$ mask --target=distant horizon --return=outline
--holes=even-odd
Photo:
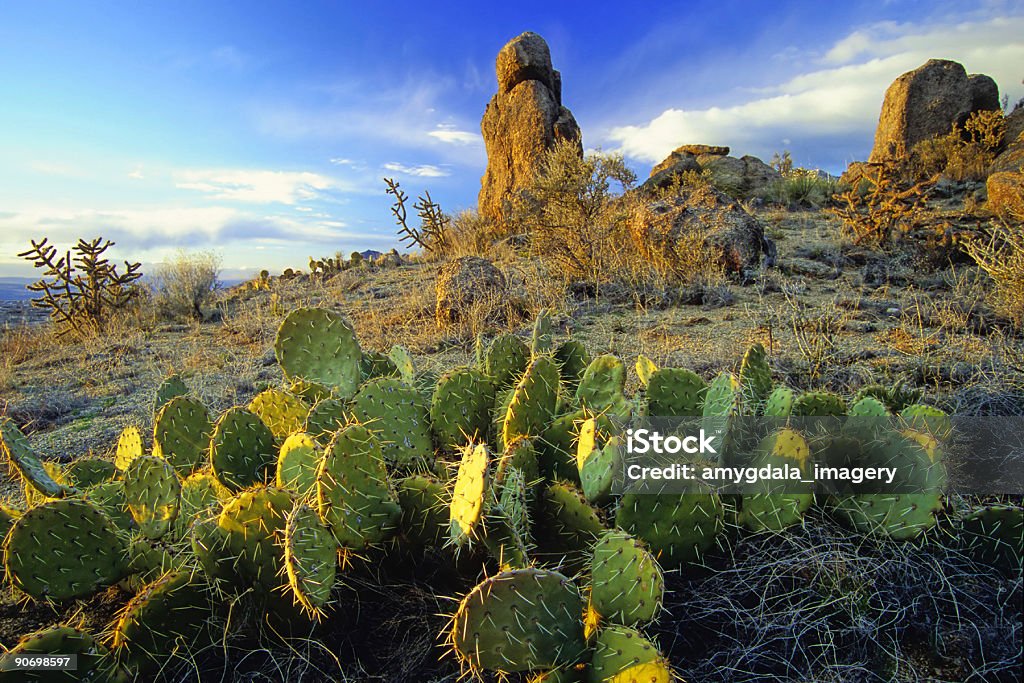
[[[80,237],[103,236],[117,243],[111,258],[157,264],[181,249],[219,253],[225,271],[241,279],[261,270],[306,269],[309,257],[399,247],[381,177],[395,177],[413,199],[427,189],[449,214],[475,207],[486,158],[478,123],[495,88],[494,58],[503,44],[526,29],[544,36],[563,80],[563,100],[580,124],[586,149],[621,153],[640,179],[677,145],[697,143],[728,145],[734,155],[752,154],[768,162],[774,153],[790,150],[795,164],[839,174],[850,161],[867,159],[885,89],[894,78],[932,58],[952,59],[994,78],[1011,105],[1024,96],[1024,7],[1021,2],[853,2],[825,9],[808,2],[757,3],[722,0],[660,5],[640,14],[618,4],[520,3],[488,19],[456,2],[436,8],[400,2],[374,8],[313,1],[300,11],[274,4],[154,3],[126,8],[110,3],[8,3],[0,15],[0,148],[0,276],[34,277],[35,271],[15,255],[41,236],[66,249]]]

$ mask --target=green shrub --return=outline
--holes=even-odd
[[[151,284],[153,300],[158,312],[161,316],[177,319],[203,320],[204,315],[203,308],[211,303],[219,287],[220,257],[212,252],[202,252],[190,253],[180,250],[175,256],[157,268]]]

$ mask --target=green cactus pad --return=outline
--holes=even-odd
[[[979,561],[1000,568],[1010,576],[1019,575],[1024,564],[1024,507],[1002,504],[993,504],[974,510],[963,519],[960,536],[963,545],[968,553]]]
[[[378,377],[394,377],[399,376],[399,371],[392,359],[386,354],[371,350],[367,350],[362,353],[360,364],[360,373],[363,381]]]
[[[590,594],[591,606],[603,618],[618,624],[633,625],[653,620],[661,609],[664,596],[664,580],[660,565],[645,547],[630,535],[622,531],[614,530],[605,533],[594,546],[590,572]]]
[[[144,454],[144,449],[141,432],[135,425],[128,425],[120,434],[116,448],[114,463],[115,467],[120,471],[124,471],[133,459]]]
[[[429,414],[421,396],[413,387],[396,378],[375,378],[366,382],[359,390],[352,401],[352,411],[357,420],[377,435],[384,456],[387,462],[401,468],[412,468],[431,464],[433,460],[433,449]]]
[[[229,534],[219,524],[221,509],[216,514],[209,516],[199,516],[191,523],[189,537],[192,552],[209,581],[213,584],[225,589],[238,582],[234,569],[234,559],[228,552]]]
[[[449,508],[450,530],[450,540],[457,546],[473,542],[483,537],[482,522],[487,511],[490,480],[490,455],[486,446],[482,444],[464,446],[462,453],[462,457],[453,487]]]
[[[558,572],[532,568],[502,572],[483,581],[463,598],[453,618],[449,636],[454,651],[462,665],[476,675],[483,671],[514,672],[572,664],[583,657],[585,650],[582,619],[583,601],[574,583]]]
[[[649,384],[651,376],[660,368],[648,357],[642,353],[638,355],[635,367],[636,372],[642,386],[646,388]]]
[[[25,481],[26,489],[30,488],[45,497],[56,498],[62,498],[77,492],[74,488],[63,484],[54,479],[46,470],[42,462],[32,448],[27,439],[11,419],[4,417],[0,419],[0,443],[7,458]]]
[[[346,425],[350,420],[347,401],[336,398],[328,398],[319,401],[311,408],[307,416],[305,429],[320,445],[327,445],[333,437],[334,433]]]
[[[592,360],[585,346],[582,342],[574,340],[568,340],[563,342],[556,347],[553,355],[558,365],[561,381],[569,391],[574,392],[578,386],[581,379]]]
[[[142,456],[132,461],[124,475],[124,492],[129,511],[145,537],[153,539],[162,537],[172,526],[179,512],[181,483],[173,467],[164,459],[152,456]]]
[[[187,386],[179,374],[173,374],[164,379],[158,387],[155,395],[153,412],[154,416],[158,414],[163,407],[171,400],[180,396],[186,396],[189,391]]]
[[[401,515],[401,508],[390,485],[381,448],[375,436],[364,425],[352,424],[337,433],[325,452],[318,471],[316,489],[318,510],[322,518],[330,527],[340,545],[349,548],[358,549],[370,544],[383,542],[395,532]]]
[[[341,398],[349,398],[354,394],[361,380],[360,363],[362,356],[354,331],[341,315],[333,311],[317,308],[298,308],[289,313],[278,329],[274,346],[277,359],[287,379],[301,378],[317,382],[329,387]]]
[[[8,532],[15,522],[22,514],[20,510],[0,504],[0,541],[5,538]]]
[[[551,421],[536,443],[541,475],[548,480],[562,479],[578,484],[578,468],[576,462],[577,441],[580,424],[589,417],[586,411],[580,410],[569,414],[560,416]]]
[[[281,447],[277,462],[276,477],[276,483],[278,487],[292,489],[302,498],[314,489],[322,452],[318,444],[309,434],[302,432],[296,432],[287,437]]]
[[[744,397],[747,402],[752,405],[759,405],[766,401],[773,390],[772,374],[764,346],[759,342],[752,345],[746,352],[742,360],[739,375]]]
[[[430,477],[422,475],[411,475],[398,481],[396,487],[399,503],[402,509],[401,527],[404,538],[416,545],[439,547],[446,543],[450,522],[448,495],[443,484]]]
[[[606,354],[594,358],[585,371],[576,390],[576,398],[579,406],[597,413],[605,411],[620,415],[624,405],[624,391],[626,376],[625,366],[619,358],[611,354]]]
[[[138,527],[128,508],[127,499],[125,494],[123,480],[112,480],[93,486],[84,492],[84,499],[109,517],[117,529],[124,531],[136,530]]]
[[[540,435],[548,425],[554,413],[558,397],[559,377],[557,368],[553,360],[547,356],[537,356],[529,365],[514,389],[502,422],[500,444],[502,448],[519,437]]]
[[[499,562],[503,569],[524,568],[530,564],[528,554],[531,546],[529,513],[528,508],[529,504],[526,481],[521,471],[516,468],[509,468],[497,494],[497,502],[489,509],[485,522],[486,534],[484,542],[490,552]]]
[[[86,456],[77,459],[66,466],[64,472],[68,483],[79,489],[85,489],[113,479],[117,473],[117,469],[111,461],[95,456]]]
[[[280,569],[283,565],[284,529],[286,515],[293,509],[293,499],[287,491],[271,487],[258,486],[242,492],[226,503],[218,518],[218,525],[225,534],[223,557],[232,558],[232,570],[243,586],[254,586],[267,592],[280,591],[284,584]]]
[[[193,474],[182,481],[181,485],[178,515],[174,527],[179,530],[178,535],[182,536],[196,518],[214,513],[219,513],[223,504],[232,497],[231,492],[218,481],[211,472],[201,471]]]
[[[405,347],[398,345],[394,345],[390,350],[388,356],[396,369],[399,376],[403,381],[412,384],[415,380],[416,374],[414,362],[411,354]]]
[[[545,308],[539,311],[534,323],[531,342],[531,355],[536,356],[542,354],[551,353],[553,346],[553,338],[554,328],[551,317],[551,311]]]
[[[288,390],[291,394],[299,398],[308,405],[314,405],[320,401],[331,398],[333,395],[330,388],[322,384],[301,378],[297,378],[290,382]]]
[[[497,460],[494,476],[495,485],[501,485],[504,481],[507,473],[513,467],[521,472],[527,485],[532,485],[541,479],[537,454],[533,439],[522,437],[507,445],[505,450]]]
[[[250,486],[265,483],[271,480],[276,464],[278,451],[273,434],[258,416],[243,408],[234,407],[227,410],[220,418],[214,427],[210,443],[210,460],[215,476],[228,490],[237,491]]]
[[[777,386],[768,397],[763,408],[763,414],[767,417],[785,418],[791,415],[793,406],[795,399],[795,393],[789,388],[785,386]]]
[[[763,490],[743,495],[741,511],[738,520],[744,527],[753,531],[770,530],[778,531],[788,526],[799,523],[815,498],[808,488],[792,481],[780,487],[777,482],[759,480],[757,486]],[[796,466],[804,478],[810,476],[810,449],[803,437],[793,429],[785,428],[764,438],[758,446],[752,465],[756,467],[777,467]],[[800,487],[807,488],[807,492],[791,492],[790,489]],[[775,490],[783,487],[787,492]]]
[[[821,392],[806,392],[796,398],[792,407],[792,415],[800,417],[817,417],[842,416],[846,414],[847,408],[844,400],[839,395],[829,392],[819,391]]]
[[[701,414],[705,417],[729,417],[738,413],[742,397],[740,381],[730,372],[722,372],[717,375],[707,388]]]
[[[858,400],[850,406],[848,413],[849,417],[885,417],[889,416],[889,412],[883,402],[871,396],[865,396]]]
[[[430,421],[437,444],[442,448],[455,449],[486,436],[490,425],[490,412],[495,400],[495,388],[489,378],[479,371],[467,368],[460,368],[444,374],[438,382],[432,398],[430,409]]]
[[[208,585],[198,577],[186,572],[173,572],[164,575],[142,589],[124,608],[115,625],[112,646],[117,660],[137,674],[160,669],[172,654],[183,656],[200,643],[213,609]]]
[[[111,675],[108,679],[109,663],[106,659],[107,650],[90,633],[68,626],[54,626],[22,637],[16,646],[0,657],[0,683],[21,683],[25,681],[95,681],[118,680]],[[63,671],[55,670],[30,673],[15,666],[14,657],[21,655],[72,655],[76,655],[76,669]]]
[[[615,475],[622,467],[621,440],[618,436],[609,436],[599,425],[598,419],[590,418],[581,425],[578,441],[577,454],[577,464],[582,491],[589,502],[597,504],[607,503],[610,498]]]
[[[659,651],[656,645],[643,636],[640,632],[627,626],[609,625],[598,631],[589,673],[589,682],[594,683],[670,683],[675,677],[667,660]]]
[[[522,340],[512,334],[505,334],[495,338],[489,346],[485,357],[484,368],[498,389],[506,388],[514,384],[524,371],[530,359],[530,350]]]
[[[309,411],[309,407],[304,401],[289,393],[278,389],[267,389],[258,394],[248,405],[248,410],[258,416],[271,431],[276,439],[281,440],[295,432],[300,431],[304,428]]]
[[[129,578],[133,581],[140,581],[142,586],[156,579],[175,568],[179,556],[172,554],[166,547],[158,546],[141,537],[135,537],[130,541],[128,559],[128,571],[133,575]]]
[[[336,576],[338,560],[338,545],[332,534],[324,525],[314,509],[306,505],[296,505],[287,516],[284,534],[284,561],[289,583],[294,597],[305,611],[317,615],[329,601]]]
[[[903,409],[899,414],[910,429],[927,433],[940,441],[948,440],[952,432],[952,422],[949,416],[939,408],[922,404],[913,404]]]
[[[647,405],[647,415],[655,417],[674,417],[701,416],[707,390],[707,385],[701,377],[690,370],[679,368],[664,368],[653,371],[648,380],[646,393]]]
[[[206,406],[197,400],[186,396],[179,396],[170,400],[160,411],[154,421],[153,455],[164,458],[170,462],[181,475],[186,476],[202,466],[206,456],[212,429],[210,416]]]
[[[626,493],[620,500],[615,519],[617,526],[646,542],[655,556],[663,566],[673,568],[702,563],[703,553],[714,546],[724,528],[725,509],[718,495],[700,481],[688,482],[689,492],[680,494]]]
[[[43,503],[25,512],[15,523],[7,535],[4,545],[4,556],[7,575],[12,585],[34,598],[61,600],[87,596],[121,579],[126,568],[127,548],[109,518],[86,501],[66,499]]]
[[[534,528],[534,536],[539,552],[556,562],[564,561],[565,565],[574,569],[582,568],[589,559],[590,551],[597,537],[607,530],[599,514],[587,501],[581,492],[569,484],[557,482],[547,486],[538,500],[537,522]]]

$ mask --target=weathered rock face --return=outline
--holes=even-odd
[[[720,191],[705,185],[684,188],[674,197],[640,203],[629,219],[629,226],[632,237],[645,257],[681,267],[693,262],[691,251],[696,248],[704,252],[704,258],[719,264],[727,274],[744,276],[761,265],[762,255],[774,260],[775,246],[765,237],[763,227],[757,219]]]
[[[543,38],[534,33],[526,32],[506,44],[499,53],[496,63],[496,71],[499,88],[488,104],[481,124],[488,160],[478,200],[480,214],[501,223],[507,215],[509,203],[532,181],[546,152],[559,140],[571,141],[583,155],[580,129],[571,112],[561,105],[561,76],[552,67],[549,48]]]
[[[988,177],[986,184],[989,211],[1006,220],[1017,221],[1024,221],[1024,173],[1017,171],[1003,171],[994,173]]]
[[[1019,171],[1024,165],[1024,108],[1019,108],[1006,117],[1006,129],[1004,137],[1004,147],[990,166],[989,173],[1008,172]]]
[[[877,163],[889,159],[906,157],[915,144],[929,138],[948,133],[954,124],[961,123],[973,112],[998,108],[998,89],[992,79],[983,75],[968,75],[962,65],[954,61],[933,59],[916,69],[900,76],[890,85],[885,94],[874,143],[869,161]]]
[[[458,258],[445,264],[440,268],[436,282],[436,299],[435,316],[439,326],[464,321],[471,312],[485,319],[497,322],[501,319],[508,288],[505,276],[492,262],[484,258],[472,256]]]
[[[697,171],[710,170],[714,176],[715,183],[741,195],[749,196],[781,176],[779,172],[756,157],[748,155],[738,159],[727,155],[730,147],[691,144],[681,146],[675,150],[664,160],[652,168],[650,178],[640,187],[647,189],[666,187],[679,175],[688,171]]]

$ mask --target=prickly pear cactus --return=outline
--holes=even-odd
[[[448,496],[445,486],[434,478],[423,475],[411,475],[396,482],[397,496],[402,509],[401,528],[403,537],[417,546],[425,546],[442,547],[448,538],[450,519]]]
[[[409,469],[433,464],[433,449],[429,414],[421,396],[412,386],[397,378],[375,378],[368,381],[361,387],[352,400],[352,412],[357,420],[377,435],[384,456],[387,462],[401,468]]]
[[[128,549],[109,518],[86,501],[72,499],[49,501],[26,511],[13,525],[4,542],[4,559],[8,577],[12,585],[34,598],[60,600],[87,596],[121,579],[125,571]]]
[[[147,538],[156,539],[161,537],[170,530],[179,512],[181,483],[174,469],[166,460],[153,456],[142,456],[133,460],[125,472],[123,481],[125,497],[128,508],[143,535]]]
[[[829,392],[821,391],[817,392],[805,392],[796,398],[792,407],[792,415],[800,417],[836,417],[845,415],[847,411],[845,401],[839,395]]]
[[[626,372],[625,366],[619,358],[611,354],[604,354],[593,359],[582,376],[576,391],[576,399],[579,406],[596,413],[606,412],[625,417],[629,416],[629,407],[624,395]]]
[[[656,645],[643,636],[640,632],[627,626],[609,625],[598,631],[590,667],[589,680],[593,683],[670,683],[675,677],[666,658],[660,653]]]
[[[555,667],[574,663],[585,655],[582,619],[584,604],[578,590],[571,580],[556,571],[528,568],[505,571],[486,579],[463,598],[451,622],[449,641],[460,663],[474,675],[479,675],[482,671],[513,672]]]
[[[300,378],[320,383],[330,388],[341,398],[349,398],[355,393],[361,380],[360,364],[362,356],[354,331],[341,315],[333,311],[317,308],[298,308],[289,313],[278,329],[274,345],[276,357],[286,377],[290,380]]]
[[[982,562],[998,567],[1009,576],[1019,576],[1024,564],[1024,507],[1005,504],[992,504],[973,510],[962,521],[960,538],[964,548],[971,556]]]
[[[661,567],[650,552],[639,542],[627,533],[619,530],[611,530],[602,535],[594,546],[590,569],[590,595],[591,607],[605,620],[624,625],[633,625],[653,620],[661,610],[665,587]]]
[[[534,439],[522,437],[507,445],[506,449],[497,459],[494,475],[494,483],[499,486],[503,483],[508,472],[513,468],[521,472],[527,485],[531,486],[541,480],[537,451],[534,445]]]
[[[2,417],[0,421],[0,443],[7,458],[24,480],[27,488],[31,488],[43,496],[54,498],[60,498],[77,492],[73,487],[67,486],[55,480],[46,470],[43,464],[30,445],[28,440],[10,418]]]
[[[164,458],[173,465],[182,476],[186,476],[201,467],[205,459],[212,429],[211,419],[207,407],[198,400],[185,396],[178,396],[167,402],[157,415],[154,422],[153,455]]]
[[[622,466],[622,445],[620,437],[610,435],[607,430],[609,425],[599,425],[599,419],[591,418],[583,422],[579,434],[576,459],[582,490],[588,501],[595,504],[604,504],[610,500],[615,476]]]
[[[495,338],[489,346],[484,359],[484,370],[491,378],[498,389],[506,388],[514,384],[524,371],[530,359],[530,348],[516,336],[510,334],[506,334]]]
[[[284,584],[281,574],[284,558],[284,529],[286,516],[293,508],[293,500],[290,493],[284,490],[271,487],[258,486],[240,493],[225,504],[217,523],[224,535],[223,558],[230,558],[232,570],[241,587],[253,586],[268,594],[275,590],[280,594]]]
[[[124,471],[133,459],[144,454],[144,449],[141,432],[136,426],[130,425],[123,430],[120,434],[116,448],[114,463],[115,467],[120,471]]]
[[[905,408],[900,412],[900,416],[907,425],[909,429],[928,434],[939,441],[943,441],[949,438],[952,432],[952,422],[949,416],[939,408],[922,404],[913,404]]]
[[[188,393],[188,388],[179,374],[174,374],[165,378],[158,387],[155,395],[153,413],[154,416],[158,414],[163,407],[171,400],[179,396],[186,396]]]
[[[541,309],[538,313],[534,323],[531,344],[531,355],[534,356],[551,352],[553,347],[553,335],[554,329],[551,317],[551,313],[549,309]]]
[[[360,362],[360,372],[363,382],[376,377],[392,377],[399,376],[399,371],[394,362],[387,354],[371,350],[364,350]]]
[[[191,475],[181,482],[178,517],[175,522],[176,536],[183,537],[195,519],[201,516],[208,516],[213,513],[219,513],[222,505],[232,497],[231,492],[218,481],[211,472],[201,471]]]
[[[327,445],[333,437],[334,433],[343,427],[351,421],[347,402],[337,398],[326,398],[317,402],[310,410],[307,416],[305,429],[320,445]]]
[[[313,615],[319,614],[329,601],[335,580],[338,561],[338,545],[330,531],[326,528],[313,508],[303,504],[295,506],[287,515],[284,533],[284,562],[289,584],[294,598],[304,610]]]
[[[529,564],[529,554],[532,544],[530,529],[529,506],[526,482],[522,472],[513,466],[507,473],[497,492],[492,494],[498,498],[488,511],[485,521],[485,532],[484,542],[490,552],[498,561],[502,569],[526,568]]]
[[[746,352],[741,362],[740,375],[740,382],[745,400],[749,405],[758,406],[767,400],[773,389],[771,370],[767,357],[767,353],[762,344],[758,342],[752,345]]]
[[[112,480],[93,486],[84,492],[84,499],[109,517],[117,529],[123,531],[132,531],[137,530],[137,525],[128,508],[123,481],[119,480]]]
[[[127,604],[116,622],[112,643],[113,652],[119,662],[137,675],[159,669],[175,651],[180,655],[198,647],[213,609],[209,587],[201,578],[188,572],[172,572],[164,575],[145,587]]]
[[[490,455],[485,444],[470,445],[463,448],[461,462],[453,485],[449,508],[450,516],[450,541],[457,547],[475,542],[483,537],[483,519],[487,511],[490,482]]]
[[[337,433],[322,458],[317,476],[316,497],[319,514],[329,526],[340,546],[357,549],[386,540],[396,531],[400,520],[401,508],[389,481],[381,448],[377,438],[364,425],[352,424]]]
[[[416,373],[413,359],[409,351],[405,347],[398,345],[394,345],[390,350],[388,356],[394,365],[400,378],[407,383],[411,384],[415,381]]]
[[[794,392],[789,388],[785,386],[778,386],[771,392],[766,401],[763,408],[763,414],[767,417],[784,418],[789,417],[792,412],[794,402],[796,397]]]
[[[753,531],[770,530],[778,531],[790,525],[799,523],[813,502],[814,497],[808,486],[794,481],[776,482],[760,478],[755,486],[761,490],[755,493],[744,493],[741,498],[741,510],[738,520],[745,527]],[[758,467],[798,467],[802,478],[810,476],[811,463],[809,445],[798,432],[789,428],[784,428],[764,438],[759,445],[751,465]]]
[[[537,506],[537,522],[534,528],[534,537],[539,553],[556,562],[563,562],[566,566],[575,570],[583,568],[589,560],[591,549],[595,541],[606,529],[599,513],[574,486],[565,483],[555,482],[546,487],[539,498]]]
[[[529,365],[513,391],[502,423],[500,444],[501,448],[520,437],[540,435],[549,423],[555,411],[558,395],[559,381],[558,370],[553,360],[547,356],[537,356]]]
[[[584,344],[576,340],[567,340],[558,345],[555,349],[553,355],[558,366],[561,380],[567,391],[575,392],[584,373],[591,362],[591,358]]]
[[[227,410],[220,418],[214,427],[210,443],[210,460],[215,476],[228,490],[237,491],[253,485],[266,483],[273,475],[278,453],[273,434],[258,416],[241,407],[234,407]]]
[[[301,399],[285,391],[271,388],[261,392],[248,404],[248,410],[258,416],[271,431],[276,439],[283,439],[294,432],[303,430],[310,407]]]
[[[304,496],[315,488],[317,472],[322,455],[322,451],[316,441],[308,434],[304,432],[296,432],[286,438],[281,447],[277,462],[276,481],[278,487],[291,489],[300,496]]]
[[[433,395],[430,408],[430,421],[435,440],[440,447],[446,449],[456,449],[466,444],[486,437],[490,424],[490,413],[495,401],[495,389],[490,379],[479,371],[468,368],[459,368],[444,374],[439,380]]]
[[[657,417],[677,417],[700,416],[707,391],[707,385],[701,377],[690,370],[679,368],[661,368],[652,372],[648,380],[646,395],[648,416]]]
[[[615,518],[616,526],[645,541],[662,564],[669,569],[702,563],[703,554],[715,545],[724,528],[725,509],[718,495],[700,481],[693,480],[687,483],[688,492],[679,494],[628,492],[620,499]]]
[[[0,656],[0,683],[20,683],[27,680],[68,681],[116,681],[115,672],[111,670],[111,664],[106,658],[106,648],[87,632],[68,626],[54,626],[25,636],[8,652]],[[32,674],[15,666],[14,658],[19,655],[72,655],[76,655],[76,669],[72,671],[49,671]]]
[[[84,456],[77,459],[68,464],[64,471],[67,480],[69,484],[79,489],[85,489],[113,479],[117,471],[115,466],[111,461],[95,456]]]

